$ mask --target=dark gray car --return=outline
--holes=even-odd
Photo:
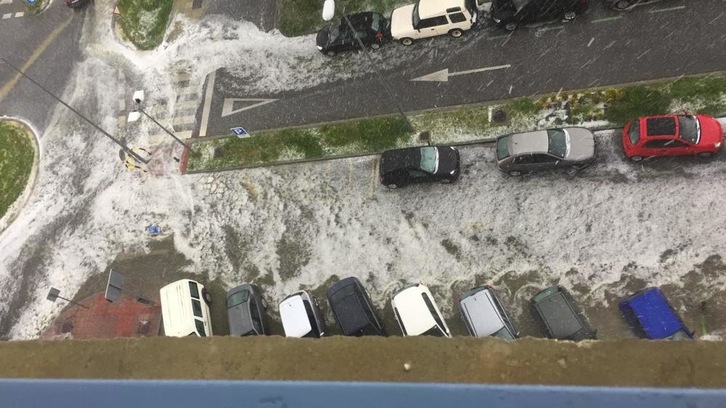
[[[227,292],[227,307],[230,335],[235,336],[262,335],[267,334],[269,329],[266,320],[266,314],[267,304],[263,297],[259,288],[255,285],[245,283],[231,289]]]
[[[568,128],[559,128],[512,134],[499,137],[496,142],[497,165],[499,169],[511,175],[516,176],[532,171],[555,168],[567,168],[569,173],[574,173],[589,165],[595,157],[594,136],[588,129],[577,127],[570,127]]]
[[[637,6],[655,2],[660,0],[604,0],[605,4],[616,10],[627,10]]]
[[[560,286],[552,286],[536,294],[530,301],[530,305],[533,316],[546,336],[550,338],[562,340],[571,340],[575,341],[587,339],[596,339],[596,331],[592,329],[587,320],[568,291],[564,288]]]
[[[330,305],[334,318],[344,336],[362,336],[369,335],[386,336],[385,331],[377,315],[372,302],[367,292],[359,280],[354,277],[348,277],[337,282],[327,290],[326,296]]]

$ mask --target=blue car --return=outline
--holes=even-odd
[[[693,334],[685,325],[659,288],[651,287],[640,291],[620,302],[619,306],[620,310],[628,324],[638,337],[650,339],[684,340],[693,338]]]

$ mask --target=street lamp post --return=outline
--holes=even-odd
[[[67,108],[80,117],[99,131],[108,138],[118,145],[128,154],[146,165],[149,160],[145,160],[134,152],[127,146],[119,140],[114,137],[66,103],[23,72],[5,59],[0,56],[0,61],[11,67],[11,68],[30,81]]]
[[[47,296],[47,300],[54,302],[59,298],[68,302],[75,305],[82,307],[86,309],[90,309],[87,306],[63,297],[59,295],[61,291],[55,288],[51,287],[51,288]]]
[[[136,112],[141,113],[151,120],[158,126],[162,129],[175,140],[182,145],[191,152],[192,151],[191,147],[180,139],[172,132],[162,125],[141,108],[141,104],[144,99],[144,91],[136,91],[133,96],[134,101],[136,104],[136,109],[129,114],[128,121],[133,122],[137,120],[138,116],[132,114]]]
[[[345,13],[342,13],[343,18],[350,29],[355,39],[360,47],[364,52],[375,72],[382,84],[388,96],[394,104],[405,123],[409,131],[413,131],[414,130],[413,126],[400,105],[393,95],[393,94],[387,82],[383,77],[375,65],[375,63],[368,50],[363,43],[355,29]],[[331,20],[334,16],[336,8],[335,7],[335,0],[325,0],[323,5],[322,18],[326,21]]]

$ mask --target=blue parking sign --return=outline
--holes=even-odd
[[[38,1],[36,0],[25,0],[27,4],[32,5],[36,3]]]
[[[248,137],[250,136],[244,128],[240,127],[236,127],[234,128],[230,128],[230,131],[239,138],[243,138]]]

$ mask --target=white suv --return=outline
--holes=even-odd
[[[455,38],[461,37],[464,31],[468,30],[477,22],[477,10],[469,6],[470,2],[466,0],[419,0],[418,3],[405,6],[396,9],[392,12],[390,29],[392,37],[407,46],[412,44],[413,40],[448,34]]]
[[[432,294],[426,286],[417,283],[406,287],[396,293],[391,302],[396,319],[404,336],[410,336],[427,335],[443,337],[451,337],[450,332],[437,306],[434,301]]]

